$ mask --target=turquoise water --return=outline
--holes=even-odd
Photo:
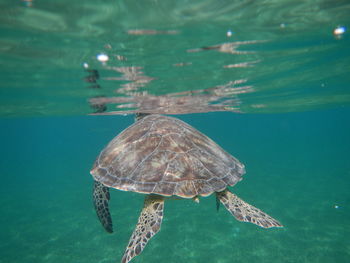
[[[233,189],[240,197],[262,209],[282,222],[285,228],[264,230],[251,224],[238,222],[223,208],[217,214],[214,197],[202,198],[199,204],[189,201],[168,200],[165,205],[165,215],[161,230],[149,243],[135,262],[269,262],[347,262],[350,255],[349,203],[350,171],[349,109],[339,109],[313,112],[263,115],[234,115],[230,113],[215,113],[180,116],[186,121],[208,135],[247,165],[247,173],[243,181],[239,183]],[[111,210],[116,232],[111,235],[105,232],[96,218],[91,199],[92,182],[89,171],[96,155],[110,139],[133,121],[132,117],[97,117],[62,117],[2,120],[0,128],[3,133],[1,140],[3,147],[1,162],[2,183],[1,188],[1,262],[119,262],[138,217],[143,201],[143,195],[118,191],[111,191]]]
[[[137,221],[143,202],[143,194],[111,190],[111,210],[115,232],[108,235],[99,223],[92,205],[92,179],[89,172],[97,155],[110,140],[134,121],[133,111],[170,113],[193,126],[211,138],[246,165],[247,175],[231,190],[244,200],[256,206],[281,222],[285,228],[265,229],[235,220],[223,207],[217,213],[214,195],[201,199],[199,204],[188,200],[166,200],[162,229],[132,262],[192,262],[215,263],[238,262],[350,262],[350,150],[349,33],[334,35],[334,29],[340,26],[350,27],[348,1],[313,1],[306,3],[291,1],[124,1],[86,1],[82,3],[65,0],[55,2],[3,0],[0,4],[0,135],[1,154],[0,159],[0,263],[119,262]],[[103,63],[96,58],[100,54],[106,54],[110,59]],[[223,43],[231,43],[229,53],[224,50]],[[100,77],[92,80],[92,70],[96,70]]]

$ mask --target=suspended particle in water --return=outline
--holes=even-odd
[[[107,62],[109,59],[108,55],[107,55],[103,53],[97,55],[97,60],[103,63]]]
[[[83,66],[85,69],[89,68],[89,64],[85,62],[84,64],[83,62]]]
[[[228,37],[231,37],[233,33],[231,30],[228,30],[226,33],[227,38]]]
[[[341,38],[346,31],[346,28],[343,26],[340,26],[336,27],[333,31],[333,35],[338,38]]]

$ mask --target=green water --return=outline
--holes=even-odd
[[[281,222],[285,227],[277,229],[265,229],[235,220],[223,207],[217,213],[214,195],[201,199],[199,204],[188,200],[166,200],[162,229],[132,262],[205,263],[252,262],[298,262],[350,263],[350,107],[349,77],[350,67],[349,31],[337,37],[332,32],[339,25],[350,27],[350,5],[345,1],[218,1],[83,1],[22,1],[2,0],[0,4],[0,179],[0,263],[51,263],[66,262],[108,263],[120,261],[143,205],[143,194],[112,190],[110,206],[115,232],[108,235],[99,223],[92,205],[92,178],[89,172],[97,155],[110,140],[134,121],[133,111],[146,109],[155,112],[169,111],[207,135],[246,165],[247,175],[232,190],[244,200],[256,206]],[[235,43],[232,53],[207,48],[227,42]],[[94,84],[85,80],[89,74],[83,64],[99,72],[100,77]],[[105,109],[96,116],[88,115],[97,111],[90,106],[92,100],[104,101]],[[109,62],[101,63],[96,56],[101,53],[109,55]],[[179,114],[181,109],[184,113],[203,112],[195,114]]]
[[[205,133],[247,165],[247,173],[243,181],[234,187],[234,192],[247,201],[264,210],[284,224],[285,228],[265,230],[251,224],[238,222],[223,208],[217,214],[214,197],[202,198],[199,204],[189,201],[168,201],[165,205],[165,215],[161,231],[149,242],[141,256],[136,258],[135,262],[321,262],[347,262],[350,255],[349,227],[350,181],[350,167],[349,110],[331,110],[317,112],[265,115],[233,115],[229,113],[188,115],[181,118]],[[111,210],[116,233],[110,235],[105,232],[98,221],[92,206],[91,193],[92,182],[89,171],[96,155],[110,139],[133,121],[132,117],[66,117],[2,120],[0,128],[3,133],[2,140],[1,174],[2,178],[0,206],[1,210],[1,262],[119,262],[135,224],[143,202],[143,195],[118,191],[112,191]]]

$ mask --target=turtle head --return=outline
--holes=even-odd
[[[145,113],[139,112],[135,114],[135,122],[140,120],[146,116],[150,115],[150,113]]]

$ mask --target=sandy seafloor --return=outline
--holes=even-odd
[[[236,221],[223,207],[217,213],[214,197],[202,198],[199,204],[186,200],[168,200],[165,205],[165,215],[161,230],[149,243],[141,254],[132,262],[196,262],[211,263],[246,262],[349,262],[350,256],[349,226],[350,206],[350,138],[349,108],[299,113],[248,115],[227,113],[198,114],[179,117],[209,136],[246,165],[247,171],[244,179],[232,189],[243,199],[263,210],[280,221],[286,227],[279,229],[263,229],[251,224]],[[28,263],[83,262],[119,262],[135,225],[143,202],[143,195],[127,192],[111,191],[111,211],[114,223],[115,234],[106,234],[98,221],[92,206],[91,191],[92,180],[89,171],[96,156],[107,142],[133,122],[132,116],[124,117],[56,117],[0,119],[1,138],[0,233],[0,263],[24,262]]]

